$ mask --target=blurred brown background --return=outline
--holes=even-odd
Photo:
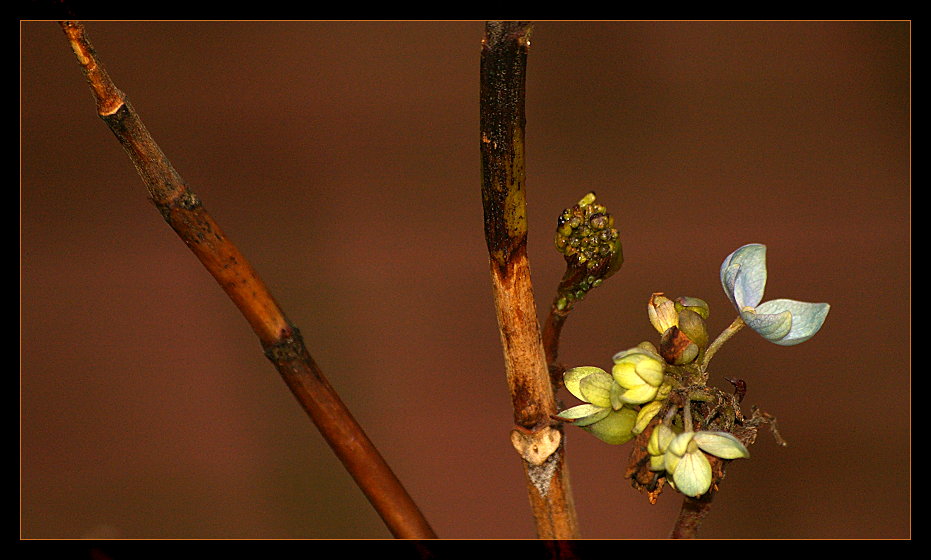
[[[910,533],[910,28],[909,22],[538,22],[533,36],[527,82],[527,154],[531,260],[539,307],[545,309],[564,267],[550,243],[558,212],[592,189],[616,216],[627,256],[623,269],[578,308],[565,328],[560,357],[569,364],[608,366],[613,353],[654,337],[644,308],[651,291],[702,297],[712,305],[711,330],[722,330],[735,315],[719,285],[718,268],[725,255],[747,242],[768,244],[768,296],[830,302],[833,308],[820,334],[798,347],[778,348],[747,330],[715,357],[713,382],[728,388],[723,376],[741,376],[749,386],[744,408],[757,405],[778,417],[786,449],[762,432],[749,460],[733,463],[700,535],[711,538],[908,538]],[[309,344],[310,351],[443,538],[531,538],[535,535],[519,461],[508,440],[511,417],[488,276],[479,177],[478,75],[483,22],[88,22],[87,31],[105,65],[181,174],[256,267]],[[21,178],[21,535],[26,538],[389,537],[388,532],[295,401],[234,306],[158,215],[134,169],[102,121],[63,34],[55,22],[24,22],[22,31]],[[593,538],[666,537],[682,500],[669,491],[653,507],[621,477],[630,446],[612,447],[569,427],[568,458],[583,536]]]

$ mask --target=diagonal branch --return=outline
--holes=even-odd
[[[62,27],[81,66],[96,100],[98,114],[111,129],[129,156],[148,189],[149,196],[163,217],[218,282],[244,316],[258,337],[267,357],[275,366],[295,396],[395,537],[402,538],[432,538],[436,536],[414,502],[324,376],[307,351],[298,329],[291,324],[251,265],[208,213],[195,193],[190,190],[154,141],[124,95],[114,84],[98,60],[81,24],[77,22],[61,22]]]
[[[539,537],[561,539],[578,537],[577,519],[569,485],[561,427],[550,418],[558,412],[551,384],[534,302],[526,244],[527,238],[524,156],[525,96],[526,61],[532,26],[526,22],[487,22],[481,57],[480,116],[482,171],[482,192],[486,241],[488,246],[493,293],[515,423],[510,439],[522,458],[531,503]]]

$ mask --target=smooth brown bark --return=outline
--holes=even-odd
[[[208,213],[195,193],[190,190],[154,141],[123,93],[116,87],[99,62],[81,23],[62,21],[61,25],[82,68],[96,100],[98,113],[121,143],[145,183],[151,199],[165,220],[214,277],[246,319],[256,334],[267,356],[318,429],[395,537],[424,539],[437,537],[418,508],[311,357],[298,330],[289,321],[251,265]]]

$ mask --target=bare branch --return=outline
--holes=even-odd
[[[244,316],[258,337],[267,357],[275,366],[295,396],[395,537],[404,538],[435,538],[435,534],[414,502],[324,376],[309,354],[298,330],[289,321],[251,265],[208,213],[195,193],[190,190],[154,141],[123,93],[116,87],[98,60],[81,24],[77,22],[60,22],[96,99],[98,114],[108,125],[126,151],[146,185],[150,198],[168,223],[214,277]]]
[[[532,27],[528,22],[487,22],[481,58],[480,117],[482,168],[482,196],[494,299],[515,423],[510,439],[522,458],[539,538],[563,539],[578,537],[577,519],[569,485],[561,427],[551,419],[557,409],[536,313],[526,246],[527,234],[524,157],[525,95],[526,61]]]

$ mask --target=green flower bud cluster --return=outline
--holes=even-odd
[[[557,417],[584,429],[609,444],[623,444],[642,432],[659,409],[660,402],[668,395],[673,386],[664,373],[664,362],[651,344],[645,343],[639,346],[617,354],[614,358],[614,365],[610,374],[598,367],[590,366],[571,368],[564,373],[564,383],[570,393],[586,403],[560,412]]]
[[[595,194],[590,192],[575,205],[564,210],[558,218],[555,239],[555,245],[558,251],[563,254],[567,264],[567,270],[559,289],[556,303],[557,309],[564,310],[577,301],[583,299],[589,290],[597,286],[619,269],[623,261],[622,249],[618,232],[614,227],[614,219],[604,206],[595,202]]]
[[[699,298],[683,297],[671,299],[660,293],[653,293],[647,307],[649,321],[662,336],[659,347],[647,342],[615,354],[610,375],[598,367],[580,367],[567,370],[564,376],[566,388],[585,403],[560,412],[560,419],[581,427],[607,443],[620,444],[639,436],[647,454],[646,463],[638,467],[659,475],[673,488],[688,496],[697,497],[708,491],[717,478],[708,455],[727,460],[749,456],[749,452],[739,440],[728,432],[711,430],[693,431],[689,402],[691,398],[702,400],[713,393],[695,389],[703,385],[699,361],[710,343],[705,321],[709,315],[709,305]],[[653,421],[662,412],[666,419],[658,423]],[[675,400],[669,400],[675,392]]]

